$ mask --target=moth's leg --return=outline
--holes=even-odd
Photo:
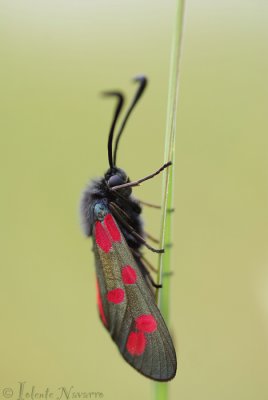
[[[131,221],[131,220],[128,214],[120,207],[114,202],[111,202],[110,205],[111,205],[121,214],[129,221]],[[161,243],[160,242],[159,239],[156,238],[147,232],[145,232],[145,236],[153,242],[157,244]],[[123,199],[127,201],[129,199]],[[157,207],[159,206],[154,206]],[[140,201],[139,202],[140,204]]]
[[[114,202],[110,202],[110,205],[118,211],[118,213],[122,214],[127,220],[131,221],[131,220],[128,214],[120,207]]]
[[[157,288],[161,288],[164,286],[161,284],[156,284],[153,279],[150,273],[145,265],[143,264],[144,269],[147,271],[146,275],[150,281],[150,283],[151,283],[153,287]],[[163,273],[162,277],[164,278],[165,277],[169,277],[173,275],[173,271],[168,271],[170,272]],[[143,261],[146,259],[142,258]],[[152,266],[151,264],[150,269]],[[145,261],[148,262],[148,260]],[[155,268],[154,270],[156,271]]]
[[[152,270],[153,272],[157,273],[158,271],[140,252],[133,249],[131,249],[136,261],[137,261],[138,265],[141,269],[142,274],[143,272],[144,278],[149,278],[149,282],[153,287],[157,288],[161,288],[164,286],[161,284],[156,284],[153,279],[148,268]],[[163,273],[162,275],[163,279],[165,277],[169,277],[173,275],[173,271],[168,271],[170,272]]]
[[[151,179],[157,175],[172,164],[172,163],[170,160],[169,162],[164,164],[163,166],[153,173],[145,177],[135,181],[130,182],[120,185],[115,186],[109,189],[112,191],[123,188],[127,187],[131,187],[138,186],[143,182],[147,180]]]
[[[141,254],[141,258],[144,263],[145,265],[146,263],[146,266],[154,272],[156,273],[158,272],[157,268],[156,268],[142,255]]]
[[[158,239],[146,232],[145,231],[145,236],[153,242],[157,244],[161,243],[160,242],[159,239]]]
[[[150,264],[148,260],[147,260],[142,256],[140,252],[136,251],[133,249],[131,249],[131,250],[140,269],[145,279],[148,279],[148,283],[152,285],[155,288],[162,288],[162,284],[156,284],[149,271],[147,267],[147,266],[155,272],[157,272],[157,270]],[[146,263],[147,265],[144,264]]]
[[[151,208],[161,209],[161,206],[159,205],[157,205],[150,203],[140,200],[137,201],[142,205],[147,206]]]
[[[162,207],[159,205],[154,204],[146,202],[142,200],[136,199],[138,205],[145,206],[152,208],[159,209],[159,211]],[[129,199],[131,198],[126,197],[119,192],[121,191],[117,191],[117,196],[119,197],[128,204],[131,204],[135,209],[136,204],[132,204],[134,203]],[[169,213],[173,212],[176,210],[173,208],[168,208],[167,211]],[[115,202],[114,204],[116,204]]]
[[[160,240],[149,234],[150,233],[145,232],[145,236],[153,242],[159,244],[160,242]],[[165,248],[172,248],[173,246],[173,244],[171,243],[167,243],[165,246]]]
[[[150,274],[148,272],[148,275],[147,275],[150,282],[153,287],[159,289],[163,287],[162,284],[156,284]]]
[[[159,205],[157,205],[150,203],[140,200],[138,200],[139,204],[152,208],[159,209],[163,208]],[[169,213],[171,213],[175,211],[175,209],[173,208],[168,208],[167,211]]]
[[[122,224],[128,231],[134,237],[142,243],[149,249],[154,252],[159,253],[164,253],[164,249],[156,249],[149,245],[142,236],[139,235],[134,229],[123,217],[121,212],[115,207],[114,207],[112,203],[109,204],[109,205],[113,212],[117,217],[118,219]]]
[[[122,214],[129,222],[130,220],[130,218],[126,212],[120,207],[115,203],[113,202],[111,202],[110,205],[112,207],[118,211],[118,213]],[[149,234],[150,233],[145,232],[145,236],[153,242],[157,244],[161,243],[160,242],[159,239],[156,238]],[[167,243],[166,248],[171,248],[172,246],[172,244],[168,244]]]
[[[121,191],[119,191],[115,194],[124,201],[127,205],[131,205],[133,210],[134,211],[138,214],[142,213],[141,212],[141,207],[138,201],[136,202],[138,203],[134,203],[129,197],[126,197],[119,192]]]
[[[153,271],[153,272],[158,273],[158,269],[153,266],[142,254],[137,252],[134,249],[133,251],[135,255],[138,254],[138,255],[143,262],[144,266],[147,270],[149,274],[147,267]],[[168,277],[173,275],[173,271],[169,271],[162,274],[163,277]]]
[[[131,249],[132,252],[134,256],[141,260],[142,260],[144,268],[146,268],[148,271],[147,267],[153,271],[153,272],[157,273],[158,271],[142,254],[138,251],[134,250],[136,249]]]
[[[158,205],[143,201],[143,200],[136,199],[139,205],[146,206],[152,208],[159,209],[159,210],[163,207],[159,205]],[[117,196],[121,198],[123,200],[128,204],[132,204],[133,206],[133,202],[128,198],[121,194],[120,191],[117,191]],[[175,211],[175,209],[173,208],[168,208],[167,211],[169,213],[171,213]]]
[[[161,207],[162,206],[153,204],[137,199],[136,200],[139,206],[142,205],[147,206],[152,208],[161,209]],[[125,197],[119,190],[117,193],[117,196],[121,198],[123,200],[128,204],[129,204],[133,205],[133,201],[128,197]],[[136,205],[135,203],[134,206]]]
[[[141,259],[139,265],[142,266],[142,267],[144,271],[144,276],[148,279],[150,284],[155,288],[162,288],[162,284],[159,284],[155,283],[155,282],[147,268],[141,261]]]

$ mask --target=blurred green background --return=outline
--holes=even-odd
[[[96,308],[94,264],[90,241],[83,236],[79,224],[79,203],[81,192],[90,178],[102,175],[107,167],[107,136],[113,109],[112,101],[100,98],[99,93],[107,89],[124,89],[129,99],[135,89],[129,78],[144,72],[150,79],[150,86],[129,122],[121,143],[118,161],[134,180],[154,170],[162,164],[171,38],[175,7],[175,1],[41,0],[2,0],[0,8],[1,82],[0,88],[1,238],[1,286],[0,397],[4,399],[3,388],[10,387],[14,389],[13,400],[18,398],[18,381],[25,381],[27,392],[34,386],[40,393],[48,387],[53,393],[59,386],[73,387],[75,391],[102,392],[105,399],[150,399],[153,392],[153,385],[124,362],[99,321]],[[268,399],[268,253],[267,249],[268,217],[267,154],[268,146],[267,121],[268,77],[268,3],[263,0],[192,1],[187,2],[181,70],[176,159],[176,188],[174,224],[174,272],[171,285],[171,329],[175,339],[179,360],[178,374],[170,385],[171,398],[185,400]],[[134,191],[143,200],[159,203],[161,198],[161,176]],[[159,235],[160,218],[158,210],[145,210],[146,225],[152,234]],[[150,261],[157,262],[156,256],[149,254]]]

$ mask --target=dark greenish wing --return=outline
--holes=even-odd
[[[98,303],[101,318],[126,361],[142,374],[157,381],[166,381],[172,379],[176,373],[177,364],[175,351],[171,337],[155,301],[154,297],[143,277],[112,214],[107,210],[106,216],[95,223],[93,231],[94,251],[96,259],[96,270],[99,289]]]

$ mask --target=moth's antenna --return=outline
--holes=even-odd
[[[134,81],[139,82],[139,87],[135,95],[129,108],[126,113],[124,120],[123,120],[116,138],[114,150],[113,159],[113,164],[115,167],[116,163],[116,159],[119,141],[125,126],[130,115],[136,104],[140,98],[146,86],[148,81],[146,77],[144,76],[139,76],[134,78]]]
[[[114,96],[118,99],[116,108],[114,114],[113,120],[111,126],[108,139],[108,156],[109,164],[111,169],[114,168],[115,164],[113,162],[113,154],[112,147],[114,132],[115,126],[119,115],[124,103],[124,98],[122,93],[120,92],[104,92],[103,95],[108,96]]]

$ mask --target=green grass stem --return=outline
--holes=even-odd
[[[171,249],[169,245],[172,243],[172,223],[174,203],[173,205],[174,185],[175,149],[176,121],[176,115],[178,102],[179,76],[179,68],[182,42],[183,20],[185,4],[185,0],[177,0],[175,19],[172,41],[170,67],[169,86],[167,108],[167,117],[165,135],[165,162],[172,161],[172,166],[165,170],[163,174],[162,218],[161,221],[161,237],[160,239],[161,247],[165,249],[165,253],[159,256],[157,283],[163,283],[163,288],[156,291],[156,301],[168,326],[169,323],[169,301],[170,283],[171,261]],[[168,383],[155,383],[155,400],[168,400]]]

